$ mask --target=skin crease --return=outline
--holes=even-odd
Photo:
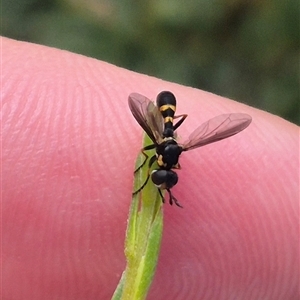
[[[276,116],[209,93],[128,71],[94,59],[47,47],[2,38],[2,166],[2,252],[3,258],[2,281],[2,299],[16,300],[21,299],[110,299],[125,266],[123,247],[127,216],[130,203],[135,159],[141,146],[142,130],[129,111],[127,99],[130,92],[138,92],[152,99],[162,90],[170,90],[176,95],[178,104],[177,114],[188,113],[188,117],[177,131],[182,142],[198,125],[221,113],[240,112],[251,114],[253,122],[246,130],[231,138],[182,154],[180,160],[179,183],[171,190],[185,208],[164,204],[164,233],[157,271],[147,299],[298,299],[298,212],[299,190],[299,127]]]

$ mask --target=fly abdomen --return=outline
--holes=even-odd
[[[176,109],[176,99],[174,95],[170,92],[168,91],[164,91],[160,93],[159,93],[157,97],[157,106],[159,109],[161,113],[164,120],[164,126],[163,137],[173,137],[174,135],[173,121]]]

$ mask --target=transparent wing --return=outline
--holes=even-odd
[[[130,93],[128,100],[129,107],[134,117],[139,124],[147,134],[154,143],[161,143],[162,139],[163,125],[163,119],[161,114],[157,107],[153,102],[146,97],[140,94],[136,93]]]
[[[189,137],[189,138],[183,145],[183,150],[185,151],[197,148],[229,137],[234,135],[248,127],[252,120],[251,116],[246,114],[238,113],[234,113],[232,114],[223,114],[211,119],[198,127]]]

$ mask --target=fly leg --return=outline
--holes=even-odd
[[[162,202],[165,203],[165,200],[163,195],[162,194],[161,190],[158,188],[159,193],[162,199]]]
[[[179,207],[183,208],[183,207],[178,201],[172,194],[170,190],[171,189],[167,189],[167,191],[169,194],[169,201],[170,205],[172,205],[174,201],[175,205],[177,205]]]
[[[173,127],[174,132],[180,125],[181,125],[188,115],[186,114],[181,114],[183,115],[174,116],[174,119],[179,118],[181,118]]]
[[[156,160],[156,156],[155,155],[151,157],[149,161],[148,171],[146,180],[145,181],[141,186],[139,189],[134,192],[133,191],[133,195],[134,195],[140,192],[146,185],[150,177],[150,171],[151,167],[155,161]],[[139,169],[141,168],[140,166]]]
[[[168,192],[170,197],[169,200],[170,205],[173,205],[173,201],[178,207],[184,208],[183,207],[178,201],[172,194],[170,190],[171,189],[167,189]],[[158,189],[160,195],[162,199],[162,202],[165,203],[165,200],[160,189]]]
[[[157,147],[156,146],[155,144],[151,144],[153,145],[149,145],[141,149],[141,151],[145,158],[141,165],[134,171],[134,174],[142,168],[148,159],[149,157],[146,153],[145,151],[151,150]],[[153,159],[153,157],[150,158]]]

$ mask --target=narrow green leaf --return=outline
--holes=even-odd
[[[112,299],[115,300],[119,299],[126,300],[136,300],[145,299],[153,279],[156,268],[161,241],[163,225],[163,221],[162,202],[157,189],[150,179],[146,186],[138,193],[133,196],[129,214],[125,245],[125,254],[127,263],[126,268],[122,275],[121,279]],[[134,177],[134,191],[138,190],[143,184],[147,178],[148,174],[148,160],[136,173]],[[142,165],[145,159],[144,155],[139,154],[136,164],[136,169]],[[152,144],[148,137],[145,137],[143,146]],[[149,151],[149,155],[155,155],[155,151]]]

